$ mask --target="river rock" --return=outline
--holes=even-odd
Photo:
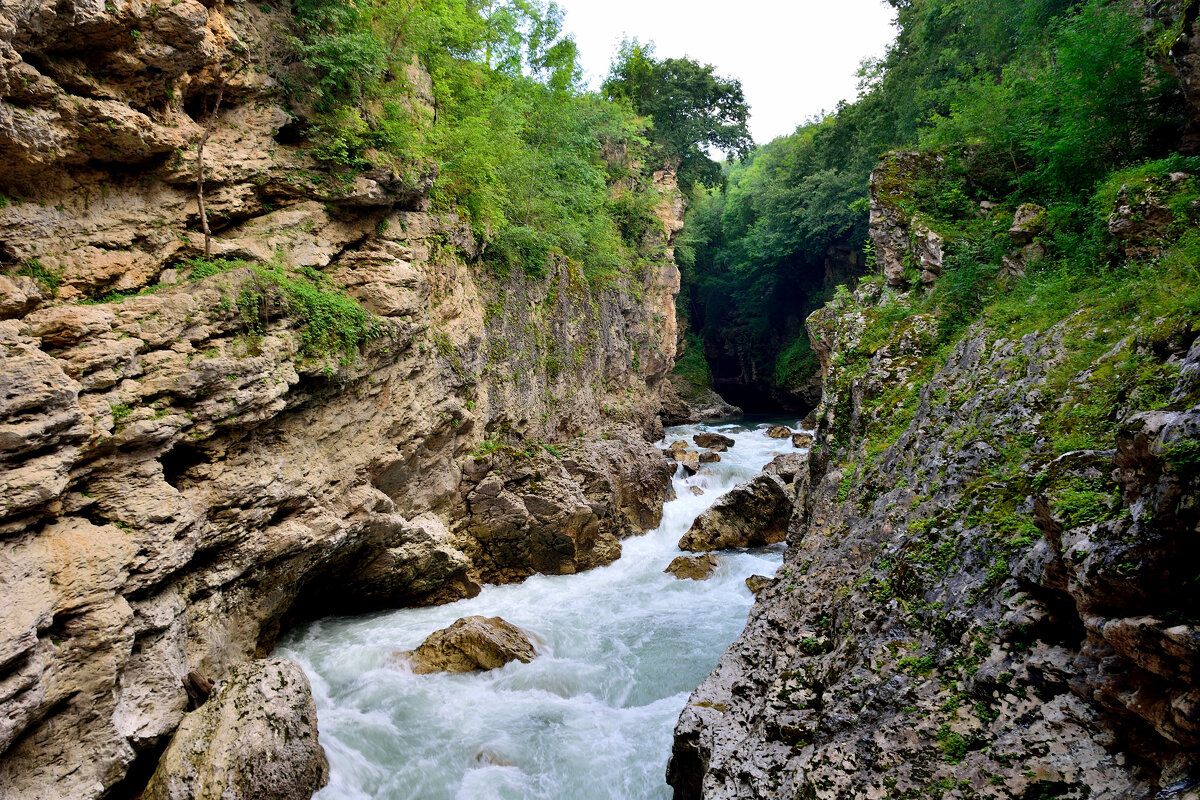
[[[792,434],[792,446],[798,448],[810,448],[814,441],[814,437],[812,433],[802,431]]]
[[[766,435],[771,438],[780,439],[784,439],[789,438],[793,435],[793,431],[789,428],[785,426],[772,426],[766,431]]]
[[[702,487],[696,486],[692,486],[688,488],[690,492],[693,496],[703,496],[705,493]]]
[[[721,461],[721,455],[717,452],[712,450],[708,450],[699,454],[699,462],[703,464],[706,463],[716,463]]]
[[[447,628],[434,632],[419,647],[405,655],[409,660],[415,674],[428,674],[438,672],[464,673],[479,670],[494,670],[514,660],[528,663],[537,655],[529,638],[522,630],[498,617],[473,616],[460,619]]]
[[[753,575],[746,578],[745,584],[750,591],[756,596],[770,586],[773,581],[770,577],[759,575]]]
[[[258,800],[294,800],[309,797],[328,781],[328,766],[323,749],[318,742],[316,711],[308,679],[297,663],[281,658],[272,658],[240,665],[217,684],[210,698],[197,710],[185,716],[142,795],[143,800],[226,800],[230,798],[254,798]]]
[[[663,572],[672,574],[677,579],[705,580],[710,577],[717,567],[719,562],[716,556],[709,553],[698,556],[679,556],[674,559]]]
[[[807,454],[787,453],[778,456],[763,468],[764,473],[778,476],[786,484],[791,484],[807,464]]]
[[[698,452],[690,451],[678,452],[676,461],[690,474],[694,474],[699,470],[701,461]]]
[[[680,549],[693,552],[704,552],[735,547],[753,547],[780,542],[785,539],[792,501],[789,491],[780,478],[770,474],[762,474],[730,491],[699,517],[679,542]]]
[[[703,432],[693,436],[693,440],[697,446],[720,452],[722,452],[735,445],[735,440],[729,437],[713,432]]]

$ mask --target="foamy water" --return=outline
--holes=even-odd
[[[301,663],[311,680],[318,709],[320,737],[331,763],[331,782],[317,797],[321,800],[527,800],[671,798],[664,776],[676,720],[687,699],[742,628],[753,599],[743,580],[753,574],[773,575],[781,560],[782,547],[721,553],[719,570],[707,581],[677,580],[662,571],[679,552],[676,543],[698,514],[734,485],[755,476],[778,453],[797,452],[788,440],[769,440],[761,423],[680,426],[666,431],[669,442],[709,429],[734,437],[737,445],[691,478],[674,477],[677,499],[668,503],[659,529],[624,542],[623,557],[610,566],[573,576],[535,576],[520,585],[486,586],[478,597],[435,608],[407,609],[360,617],[324,619],[287,635],[277,652]],[[413,675],[396,660],[395,652],[413,649],[431,633],[466,615],[500,616],[534,636],[543,654],[528,665],[515,662],[489,673]]]

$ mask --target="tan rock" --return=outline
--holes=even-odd
[[[719,453],[710,449],[699,454],[698,460],[700,464],[713,463],[721,462],[721,457]]]
[[[746,579],[745,583],[748,589],[756,596],[760,594],[774,582],[774,578],[760,575],[752,575]]]
[[[717,557],[711,554],[705,554],[698,556],[678,556],[664,569],[665,573],[671,574],[677,579],[704,580],[710,577],[719,564]]]
[[[814,442],[814,438],[812,433],[802,431],[793,434],[791,438],[793,447],[800,448],[810,448]]]
[[[416,649],[402,655],[410,661],[414,674],[428,674],[438,672],[462,673],[478,670],[494,670],[514,660],[528,664],[537,654],[530,639],[522,630],[498,617],[473,616],[460,619],[447,628],[433,633]]]
[[[786,439],[792,437],[793,431],[785,426],[772,426],[766,431],[766,435],[771,438],[782,439]]]

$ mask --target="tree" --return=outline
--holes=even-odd
[[[652,43],[642,44],[635,39],[622,42],[603,87],[604,94],[610,99],[627,101],[638,114],[651,117],[654,124],[653,136],[665,158],[678,162],[680,184],[686,187],[699,183],[712,186],[720,184],[721,168],[708,154],[708,148],[716,148],[728,155],[744,158],[754,146],[746,124],[749,114],[740,81],[717,76],[713,65],[702,65],[689,58],[655,59]]]

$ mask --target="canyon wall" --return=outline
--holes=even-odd
[[[558,260],[542,278],[497,273],[480,260],[479,239],[457,215],[430,210],[433,167],[332,173],[306,148],[278,66],[289,60],[284,6],[222,3],[43,2],[0,3],[0,497],[0,799],[123,797],[140,792],[189,705],[185,676],[219,680],[248,659],[268,654],[281,630],[303,616],[449,601],[475,593],[482,582],[516,581],[536,572],[569,573],[615,560],[622,538],[656,526],[669,490],[669,466],[647,441],[660,435],[659,394],[675,356],[678,273],[667,254],[651,267],[594,286],[574,264]],[[206,193],[213,259],[207,260],[196,188],[196,147],[209,121]],[[664,172],[661,239],[669,246],[682,209],[670,172]]]
[[[757,599],[744,632],[690,699],[678,723],[668,777],[677,798],[1133,797],[1196,798],[1200,780],[1200,618],[1197,607],[1200,407],[1200,325],[1196,317],[1194,272],[1173,272],[1168,257],[1124,269],[1151,276],[1132,290],[1119,272],[1095,294],[1073,294],[1047,277],[960,331],[927,287],[944,279],[941,240],[931,230],[910,225],[880,203],[882,178],[894,192],[938,163],[897,152],[874,174],[872,224],[880,271],[813,314],[806,323],[825,378],[814,446],[799,477],[784,564]],[[1190,176],[1175,174],[1124,186],[1107,224],[1115,244],[1162,257],[1179,231],[1156,223]],[[981,207],[980,214],[1008,213],[1013,250],[994,280],[1012,281],[1021,274],[1036,214],[1024,205],[1009,213]],[[1168,279],[1181,282],[1153,296]],[[1039,326],[1039,314],[1059,321]]]

